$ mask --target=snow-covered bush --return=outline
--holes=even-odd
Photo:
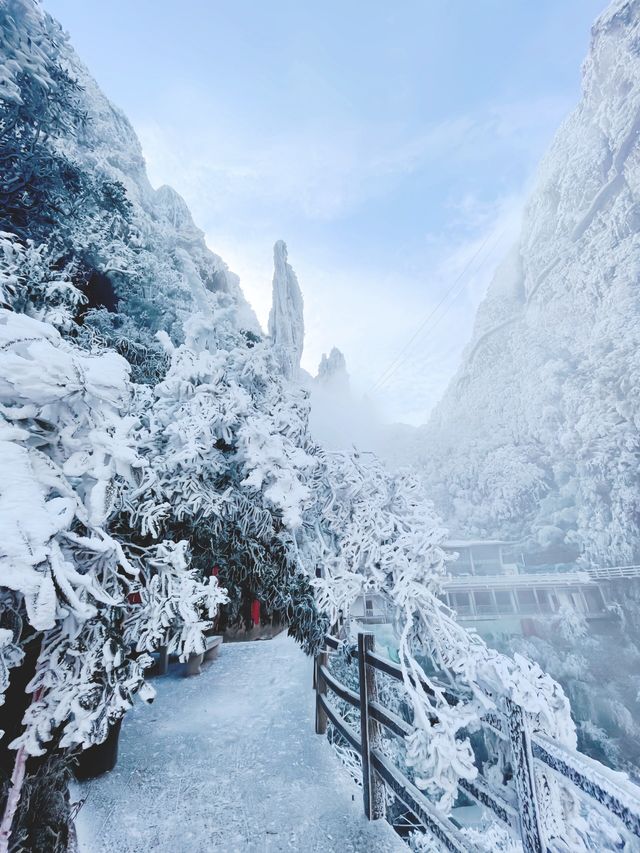
[[[133,419],[127,415],[129,396],[127,364],[115,353],[90,357],[65,343],[51,326],[5,310],[0,313],[0,456],[5,477],[0,487],[0,514],[3,532],[2,585],[21,596],[27,624],[41,635],[39,660],[30,691],[39,694],[27,717],[25,731],[17,745],[28,744],[29,754],[40,754],[58,726],[63,724],[68,742],[92,743],[103,738],[103,731],[91,731],[79,695],[78,683],[91,684],[93,693],[102,680],[105,693],[93,708],[102,717],[119,716],[144,679],[140,666],[130,661],[130,672],[113,677],[115,653],[105,651],[112,634],[123,647],[114,624],[124,606],[127,577],[136,574],[118,542],[109,535],[106,528],[127,487],[135,483],[136,471],[145,464],[132,447]],[[55,714],[39,713],[46,704],[57,709]]]
[[[125,358],[131,367],[131,377],[133,382],[148,385],[153,385],[164,379],[170,360],[165,349],[155,336],[153,332],[130,317],[120,312],[109,311],[104,308],[88,310],[83,318],[82,325],[74,327],[74,337],[81,346],[92,351],[99,351],[103,349],[112,349]]]
[[[18,234],[23,238],[44,237],[50,233],[59,217],[63,216],[66,203],[83,185],[82,169],[59,147],[50,142],[71,132],[85,119],[79,100],[79,87],[60,57],[61,27],[48,16],[43,16],[38,6],[26,0],[4,0],[0,5],[0,147],[3,167],[0,176],[0,230]]]
[[[4,618],[13,615],[14,632],[2,627],[2,695],[11,688],[11,667],[21,666],[27,646],[33,650],[26,697],[13,696],[12,708],[22,719],[9,721],[14,736],[9,748],[17,750],[12,791],[19,792],[27,756],[42,756],[51,750],[101,743],[112,724],[126,712],[136,694],[153,695],[144,686],[144,667],[149,659],[130,655],[129,642],[148,652],[164,641],[184,655],[202,645],[202,637],[224,596],[214,578],[204,585],[188,567],[183,543],[137,548],[130,531],[123,538],[110,532],[149,465],[135,447],[139,421],[131,412],[133,398],[126,361],[112,351],[92,355],[64,341],[52,325],[0,308],[0,468],[0,527],[3,531],[3,547],[0,556],[0,609]],[[130,605],[127,597],[133,586],[143,584],[142,605]],[[5,818],[10,822],[18,802],[12,792]]]
[[[32,241],[20,242],[15,235],[0,231],[0,305],[49,323],[61,331],[68,331],[80,305],[86,302],[86,298],[73,282],[75,270],[73,264],[67,264],[59,270],[55,268],[55,259],[44,242],[36,246]]]
[[[153,460],[131,502],[131,524],[150,537],[188,538],[196,566],[205,574],[215,564],[220,566],[220,577],[231,598],[227,613],[231,621],[238,620],[242,598],[259,598],[267,611],[287,621],[300,640],[312,644],[321,640],[322,631],[311,588],[297,554],[307,508],[312,504],[311,489],[306,481],[317,464],[307,437],[308,406],[305,393],[282,377],[271,344],[239,333],[230,321],[228,298],[209,297],[209,313],[196,314],[185,325],[185,342],[176,347],[165,334],[159,335],[169,353],[170,365],[162,381],[144,393],[143,429],[139,433],[140,451]]]
[[[322,473],[316,481],[320,509],[315,536],[305,542],[310,574],[316,565],[322,567],[322,576],[313,580],[319,605],[334,625],[360,594],[375,592],[387,597],[394,609],[399,653],[406,697],[412,711],[415,730],[406,743],[405,764],[411,768],[415,780],[444,812],[449,811],[457,795],[458,778],[472,779],[478,774],[468,736],[488,709],[507,714],[507,699],[522,707],[542,730],[572,747],[576,744],[575,728],[571,719],[568,702],[558,684],[521,656],[511,659],[487,647],[479,637],[464,630],[436,595],[447,566],[442,544],[446,536],[418,479],[408,475],[393,476],[370,454],[322,454]],[[445,694],[454,686],[459,702],[452,708]]]
[[[227,600],[225,590],[218,586],[217,580],[211,577],[205,582],[198,578],[196,570],[189,568],[188,542],[184,541],[177,543],[166,541],[146,549],[143,560],[133,559],[133,563],[139,563],[139,573],[140,585],[137,592],[140,598],[140,606],[132,606],[124,627],[124,639],[139,651],[151,652],[161,646],[166,646],[168,653],[176,653],[181,660],[187,660],[190,654],[200,654],[205,651],[204,635],[213,625],[212,619],[216,616],[219,606]]]

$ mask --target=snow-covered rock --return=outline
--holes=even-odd
[[[287,247],[283,241],[277,241],[274,247],[274,272],[272,290],[272,306],[269,317],[268,326],[269,334],[276,349],[284,375],[290,378],[298,378],[304,341],[303,297],[295,273],[288,262]]]
[[[551,525],[559,530],[561,545],[554,548],[557,560],[583,552],[591,559],[616,562],[635,559],[640,552],[638,461],[640,450],[640,309],[638,285],[640,274],[640,62],[640,0],[615,0],[594,24],[590,52],[584,65],[581,102],[561,127],[539,171],[537,184],[525,211],[520,239],[499,269],[478,312],[474,333],[461,367],[422,435],[422,452],[437,503],[453,526],[470,533],[530,538],[531,547],[544,546],[536,537]]]
[[[349,378],[346,367],[346,361],[342,352],[334,346],[328,356],[323,353],[318,369],[317,380],[322,385],[342,390],[348,390],[349,386]]]

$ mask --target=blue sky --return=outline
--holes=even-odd
[[[556,128],[579,97],[581,63],[588,49],[590,25],[606,4],[603,0],[437,0],[285,2],[281,0],[126,0],[45,0],[45,6],[70,32],[75,47],[109,97],[126,111],[141,139],[153,185],[169,183],[185,197],[208,242],[241,277],[243,288],[264,324],[269,309],[273,242],[285,239],[305,297],[306,344],[303,365],[314,373],[321,355],[335,345],[344,351],[355,392],[369,395],[383,417],[417,424],[425,421],[455,371],[477,307],[497,263],[516,236],[521,210],[539,161]],[[406,343],[456,282],[455,288],[405,352]],[[374,385],[400,352],[402,361],[383,384]]]

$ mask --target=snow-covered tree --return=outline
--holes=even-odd
[[[479,637],[464,630],[437,595],[447,564],[442,545],[446,535],[418,478],[411,475],[392,476],[372,454],[321,454],[323,469],[316,482],[321,510],[316,522],[316,535],[305,543],[310,574],[315,566],[322,566],[322,575],[313,581],[319,605],[334,624],[359,595],[374,592],[384,595],[394,608],[400,660],[406,697],[412,709],[415,732],[407,741],[405,759],[417,782],[446,813],[456,798],[459,778],[473,779],[478,774],[467,733],[489,709],[508,715],[507,700],[513,701],[530,714],[537,727],[574,748],[576,737],[567,699],[558,684],[522,657],[511,659],[487,647]],[[452,708],[446,695],[453,689],[460,700]]]
[[[177,347],[161,333],[171,361],[165,379],[147,392],[143,425],[139,438],[143,453],[154,460],[132,502],[132,523],[149,535],[189,539],[195,563],[205,574],[214,564],[220,565],[220,577],[231,598],[227,613],[232,622],[239,618],[241,601],[248,596],[259,599],[268,611],[290,622],[290,628],[305,642],[318,642],[309,639],[312,626],[320,620],[310,587],[296,555],[306,509],[312,502],[307,479],[317,460],[308,451],[307,421],[308,407],[305,392],[282,377],[272,344],[236,330],[230,316],[233,306],[226,297],[210,297],[209,313],[196,314],[185,325],[185,342]]]
[[[111,725],[123,715],[144,685],[145,658],[131,656],[129,641],[148,652],[164,641],[184,655],[202,645],[202,635],[224,597],[213,578],[205,586],[188,567],[184,545],[165,544],[136,550],[131,533],[123,538],[108,532],[149,466],[135,446],[137,419],[131,412],[133,398],[126,361],[113,352],[91,355],[65,341],[51,325],[2,308],[0,320],[0,458],[4,474],[0,490],[0,524],[4,534],[0,560],[2,627],[3,695],[11,686],[11,667],[21,666],[27,647],[35,651],[20,715],[3,726],[15,736],[5,747],[15,751],[15,764],[3,829],[11,828],[28,756],[43,756],[52,750],[100,743]],[[134,612],[126,597],[134,584],[145,587],[141,605]],[[20,697],[13,697],[10,711],[20,708]],[[4,627],[11,620],[14,630]]]
[[[203,581],[189,564],[188,544],[185,540],[178,543],[165,541],[144,550],[141,557],[134,557],[132,561],[138,564],[139,586],[136,591],[140,599],[139,606],[132,606],[124,626],[124,640],[138,651],[151,652],[162,646],[167,648],[168,653],[176,653],[181,660],[187,660],[190,654],[200,654],[205,651],[204,635],[212,628],[219,606],[227,600],[225,590],[220,587],[213,576]]]

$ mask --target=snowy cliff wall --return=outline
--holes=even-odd
[[[79,133],[67,141],[70,151],[88,170],[107,179],[122,182],[133,207],[133,225],[129,236],[138,261],[136,265],[140,273],[138,284],[149,300],[158,304],[158,314],[166,313],[167,306],[164,297],[174,305],[170,315],[177,314],[179,322],[187,317],[200,302],[202,289],[227,294],[237,307],[239,325],[255,331],[260,330],[255,316],[243,297],[237,276],[229,270],[223,260],[206,246],[203,233],[196,227],[186,204],[180,195],[168,185],[153,190],[148,180],[140,144],[128,120],[120,110],[108,101],[70,46],[65,45],[65,51],[72,73],[82,87],[84,104],[89,119]],[[112,255],[95,258],[114,278],[118,287],[118,270],[134,260],[126,247],[115,242]]]
[[[272,290],[272,306],[269,317],[268,326],[269,334],[276,349],[284,375],[289,378],[298,378],[304,341],[303,297],[294,271],[288,262],[287,247],[283,241],[277,241],[274,247],[274,272]]]
[[[560,129],[539,171],[537,186],[525,210],[520,240],[497,272],[477,316],[474,333],[460,369],[422,435],[422,453],[439,509],[459,532],[521,537],[560,560],[582,553],[595,560],[612,563],[640,557],[640,491],[638,483],[640,408],[640,63],[640,0],[616,0],[594,24],[590,52],[583,67],[582,100]]]
[[[31,213],[20,230],[20,211],[11,207],[11,184],[18,185],[25,175],[7,174],[0,188],[3,192],[0,229],[60,244],[63,231],[66,254],[85,266],[88,307],[113,309],[116,304],[129,315],[144,315],[144,323],[152,328],[163,329],[179,340],[182,336],[182,323],[202,300],[202,291],[215,292],[235,308],[238,327],[259,331],[255,316],[242,296],[238,279],[220,258],[206,247],[202,232],[196,228],[184,200],[168,186],[154,190],[147,177],[140,143],[126,116],[106,98],[72,48],[62,28],[36,3],[19,0],[3,0],[0,54],[0,100],[2,104],[2,146],[10,172],[28,161],[17,132],[12,136],[12,128],[21,127],[24,135],[39,121],[42,134],[33,138],[34,147],[49,145],[49,154],[32,174],[27,185]],[[37,229],[34,201],[47,194],[49,230]],[[42,101],[43,89],[49,95],[46,107]]]

